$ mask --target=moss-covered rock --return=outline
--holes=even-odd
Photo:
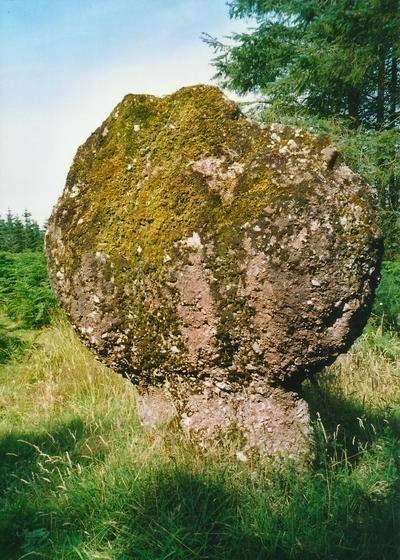
[[[84,340],[102,360],[137,383],[148,386],[167,384],[181,396],[183,384],[191,387],[190,394],[212,395],[241,394],[246,387],[256,387],[255,394],[265,393],[265,387],[292,388],[304,378],[332,362],[359,335],[368,315],[378,275],[382,245],[372,189],[344,165],[339,154],[326,138],[315,137],[302,130],[278,125],[262,126],[247,119],[217,88],[203,85],[184,88],[169,96],[127,95],[104,122],[78,150],[67,178],[65,190],[51,216],[46,240],[51,279],[60,302]]]

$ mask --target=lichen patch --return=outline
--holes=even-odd
[[[248,118],[215,87],[201,85],[182,89],[169,96],[127,95],[77,152],[67,178],[65,189],[50,218],[46,239],[50,277],[58,298],[85,343],[106,363],[143,387],[170,386],[183,425],[197,426],[206,419],[196,407],[217,395],[214,405],[224,407],[226,420],[238,424],[248,441],[271,437],[277,443],[279,430],[286,431],[285,421],[270,415],[269,407],[302,406],[271,396],[271,387],[286,391],[334,360],[360,333],[367,319],[379,273],[382,245],[373,190],[346,166],[330,140],[279,124],[261,126]],[[249,397],[249,403],[237,405],[239,395]],[[259,418],[259,426],[252,427],[250,418]]]

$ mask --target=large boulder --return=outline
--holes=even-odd
[[[149,95],[127,95],[104,122],[77,151],[63,193],[50,218],[46,244],[51,279],[59,301],[83,339],[101,360],[140,386],[140,410],[144,423],[151,423],[176,413],[183,427],[192,433],[213,436],[237,428],[244,437],[244,446],[297,452],[309,432],[307,407],[295,392],[304,378],[314,374],[349,348],[366,323],[378,277],[382,243],[372,189],[344,164],[340,155],[327,139],[281,125],[260,125],[247,119],[217,88],[200,85],[160,98]]]

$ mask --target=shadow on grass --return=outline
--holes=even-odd
[[[49,480],[47,473],[58,469],[60,474],[64,470],[63,463],[63,455],[67,452],[72,462],[78,456],[80,444],[88,434],[82,419],[74,418],[66,422],[58,424],[48,431],[36,432],[14,432],[3,435],[0,440],[0,559],[19,558],[25,551],[24,544],[27,540],[35,545],[35,540],[43,542],[43,536],[49,534],[48,530],[44,528],[40,518],[46,509],[46,502],[43,503],[43,511],[33,497],[37,494],[43,492],[43,481]]]
[[[251,482],[248,478],[232,485],[227,475],[221,472],[210,478],[206,472],[194,475],[179,469],[161,470],[149,482],[143,495],[136,495],[125,522],[127,539],[124,549],[127,558],[142,560],[154,560],[160,558],[188,559],[277,560],[344,560],[356,558],[360,560],[393,560],[400,551],[399,520],[395,503],[400,504],[399,488],[391,488],[383,499],[371,500],[362,488],[343,478],[329,481],[330,487],[317,475],[301,475],[292,471],[271,473],[269,478]]]
[[[325,448],[329,456],[342,453],[342,458],[347,460],[354,465],[365,450],[380,438],[384,436],[394,441],[400,438],[400,423],[397,411],[390,410],[384,411],[377,411],[344,396],[333,393],[316,383],[306,383],[303,387],[302,395],[309,405],[311,418],[315,425],[317,433],[317,439],[327,439]]]
[[[224,471],[194,473],[180,467],[159,468],[151,477],[134,498],[133,502],[127,503],[125,519],[126,529],[125,550],[126,558],[135,558],[145,560],[162,558],[187,559],[222,559],[227,558],[247,560],[254,560],[267,558],[262,536],[257,534],[251,527],[241,523],[241,505],[237,490],[230,488]]]
[[[18,324],[12,323],[7,318],[6,321],[0,311],[0,367],[16,362],[22,361],[29,353],[34,352],[38,346],[37,341],[40,334],[39,330],[21,328]]]
[[[399,532],[400,500],[399,481],[381,471],[385,485],[374,495],[354,472],[343,470],[327,473],[322,469],[311,472],[300,473],[290,469],[270,469],[257,464],[239,467],[233,463],[215,464],[205,458],[193,462],[172,450],[168,458],[160,456],[159,463],[144,463],[127,460],[114,469],[108,465],[108,474],[96,479],[95,462],[104,473],[107,456],[97,456],[87,460],[77,478],[71,478],[57,495],[63,477],[68,478],[68,463],[56,459],[68,453],[71,463],[82,462],[81,447],[91,431],[80,418],[54,426],[48,433],[21,433],[4,436],[0,441],[0,559],[16,560],[22,557],[56,560],[99,558],[125,560],[192,559],[227,560],[351,560],[395,560],[400,551]],[[379,471],[388,459],[396,455],[388,443],[375,467]],[[43,464],[51,473],[43,472]]]
[[[29,347],[28,343],[19,337],[3,328],[0,323],[0,366],[8,363],[12,360],[17,358],[20,359]]]

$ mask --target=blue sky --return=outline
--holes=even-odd
[[[27,207],[39,221],[45,220],[62,191],[68,169],[76,149],[103,120],[126,93],[142,92],[162,95],[189,84],[211,81],[214,70],[209,64],[212,52],[199,38],[203,31],[220,37],[245,28],[245,22],[230,21],[225,0],[0,0],[0,213],[4,214],[8,208],[17,213]]]

